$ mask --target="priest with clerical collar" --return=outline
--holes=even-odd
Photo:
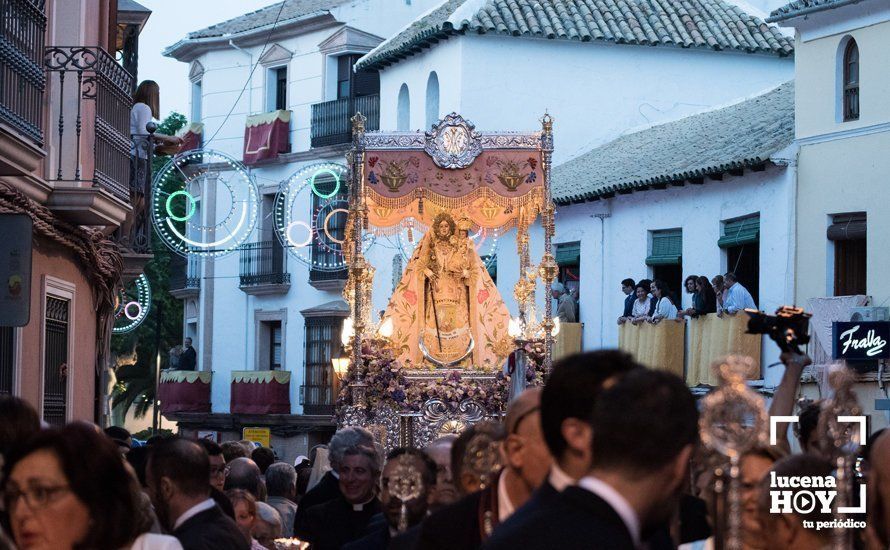
[[[381,457],[375,447],[359,445],[346,450],[339,466],[339,488],[342,495],[334,500],[309,508],[306,512],[306,518],[301,530],[295,532],[295,536],[310,543],[313,550],[338,549],[347,543],[363,536],[366,532],[369,520],[382,509],[377,496],[377,483],[381,470]]]

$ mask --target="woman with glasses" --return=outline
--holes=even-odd
[[[146,517],[139,504],[138,483],[126,466],[114,443],[93,425],[75,423],[62,428],[55,428],[39,432],[9,457],[4,467],[2,502],[15,542],[20,550],[64,550],[76,548],[87,548],[93,550],[167,550],[182,549],[176,538],[146,533],[151,525],[151,518]]]

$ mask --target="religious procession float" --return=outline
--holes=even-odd
[[[552,119],[545,114],[540,131],[527,133],[482,133],[459,115],[450,113],[428,132],[366,132],[363,115],[353,117],[353,143],[347,158],[351,181],[343,257],[350,273],[344,293],[351,312],[340,335],[347,348],[349,365],[336,409],[339,425],[360,425],[370,429],[387,448],[403,445],[421,447],[442,434],[457,433],[475,421],[500,418],[511,395],[530,384],[539,384],[550,365],[558,322],[553,320],[549,298],[539,319],[535,312],[535,290],[539,282],[548,297],[558,269],[550,248],[555,222],[549,182],[553,146]],[[367,233],[381,236],[406,229],[424,231],[380,319],[372,322],[371,291],[375,270],[362,252]],[[515,228],[520,271],[513,293],[520,313],[512,319],[470,235],[503,231]],[[534,265],[529,250],[529,226],[540,216],[544,232],[544,252]]]

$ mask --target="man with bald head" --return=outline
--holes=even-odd
[[[430,516],[423,524],[417,548],[421,550],[455,548],[470,549],[479,548],[496,527],[526,502],[547,477],[552,461],[542,434],[540,411],[541,388],[532,388],[523,392],[509,405],[504,424],[506,435],[500,450],[504,467],[491,484],[482,490],[472,494]]]
[[[228,465],[228,472],[223,490],[241,489],[245,490],[253,495],[257,501],[265,501],[265,492],[262,481],[260,468],[253,460],[244,457],[240,457],[231,461]]]

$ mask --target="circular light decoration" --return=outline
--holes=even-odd
[[[154,177],[152,187],[152,219],[156,232],[167,246],[175,252],[184,256],[220,257],[230,253],[248,240],[256,224],[260,205],[259,194],[255,181],[241,162],[224,153],[211,150],[190,150],[172,157]],[[209,216],[202,211],[209,197],[215,201],[215,216]]]
[[[113,334],[124,334],[135,330],[145,319],[151,309],[151,289],[146,277],[143,273],[118,294],[115,298],[115,322],[112,330]]]
[[[347,166],[335,163],[321,163],[306,166],[281,183],[274,205],[274,224],[279,240],[292,256],[311,269],[321,271],[337,271],[346,268],[342,249],[349,244],[345,242],[345,228],[348,216],[347,177]],[[373,234],[365,233],[363,249],[370,247],[374,240]]]

